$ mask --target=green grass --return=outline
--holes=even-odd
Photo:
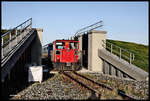
[[[144,45],[130,42],[126,42],[122,41],[114,40],[107,39],[106,42],[109,42],[118,46],[131,52],[135,55],[135,58],[133,62],[132,60],[132,64],[133,64],[148,72],[148,64],[149,66],[148,59],[149,59],[148,52],[149,46]],[[119,50],[115,49],[113,50],[115,50],[119,52]],[[126,55],[128,54],[124,53],[122,53]]]

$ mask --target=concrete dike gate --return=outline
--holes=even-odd
[[[100,72],[101,73],[110,75],[122,78],[127,78],[141,81],[146,80],[148,80],[148,77],[149,73],[148,73],[136,66],[131,63],[133,61],[134,55],[132,58],[132,53],[129,52],[130,58],[129,56],[130,61],[129,62],[121,58],[121,54],[122,55],[120,52],[120,57],[112,53],[112,52],[114,50],[110,49],[110,51],[109,52],[106,48],[106,36],[107,32],[105,31],[91,30],[91,31],[81,34],[78,35],[72,38],[76,39],[75,38],[79,40],[79,45],[80,57],[82,64],[83,67],[90,71],[96,72]],[[124,51],[124,49],[118,48],[122,51]],[[112,44],[110,42],[111,46],[111,47],[112,49]],[[116,47],[118,47],[117,45]]]

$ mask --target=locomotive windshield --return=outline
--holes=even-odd
[[[56,49],[63,49],[65,45],[65,42],[56,42]]]
[[[56,49],[78,49],[78,42],[56,42]]]

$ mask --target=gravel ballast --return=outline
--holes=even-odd
[[[80,100],[89,99],[87,98],[91,96],[89,95],[88,91],[82,90],[77,87],[76,87],[71,83],[66,83],[61,80],[61,75],[59,74],[55,74],[55,76],[41,83],[37,83],[39,82],[33,84],[27,88],[20,92],[15,96],[10,99],[19,99],[28,100],[32,99],[39,100],[57,100],[66,99],[64,100],[69,99],[78,99]]]
[[[122,78],[115,77],[108,75],[100,73],[95,73],[87,72],[85,73],[79,73],[92,79],[93,79],[98,82],[103,83],[110,86],[115,89],[119,89],[123,91],[125,91],[126,94],[133,97],[133,98],[141,100],[145,99],[144,100],[149,98],[149,86],[148,81],[138,81],[130,79]]]
[[[56,74],[52,77],[50,77],[46,80],[41,83],[36,82],[31,85],[17,94],[17,95],[11,98],[12,99],[19,100],[17,99],[26,100],[69,100],[67,99],[76,100],[86,100],[91,98],[91,96],[88,90],[82,89],[76,85],[69,81],[63,78],[61,74]],[[111,77],[113,76],[106,75],[99,73],[91,73],[85,72],[87,73],[80,73],[80,74],[92,79],[96,81],[97,82],[103,83],[115,89],[116,89],[115,92],[119,89],[125,91],[125,93],[137,99],[141,99],[139,100],[145,99],[143,100],[148,99],[149,94],[148,93],[148,81],[138,81],[125,79],[121,79],[116,77]],[[115,93],[105,92],[104,95],[101,96],[101,99],[122,99]]]

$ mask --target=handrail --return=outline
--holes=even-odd
[[[9,33],[13,30],[17,29],[17,28],[30,20],[31,20],[31,24],[32,22],[32,18],[31,18],[27,20],[16,27],[12,29],[5,33],[6,34],[1,35],[1,38],[8,34]]]
[[[1,44],[1,59],[2,59],[7,56],[12,49],[18,44],[19,44],[21,40],[25,37],[26,37],[27,34],[31,31],[32,27],[32,18],[29,19],[24,22],[20,24],[16,27],[10,30],[1,36],[2,43]],[[13,37],[11,36],[14,35]]]
[[[101,45],[106,49],[110,49],[108,50],[112,53],[111,54],[113,53],[114,55],[115,53],[118,54],[120,59],[126,59],[124,58],[128,59],[130,64],[131,64],[132,60],[133,62],[135,57],[134,54],[125,49],[122,48],[107,41],[102,40],[103,44]],[[127,53],[129,56],[128,56],[124,54],[123,53],[122,55],[123,51]],[[115,50],[112,49],[115,48],[119,49],[119,52]],[[110,44],[110,48],[109,46]]]
[[[83,28],[77,31],[74,36],[76,36],[82,33],[84,33],[90,31],[99,27],[102,27],[103,26],[102,22],[103,24],[103,21],[98,21],[100,22],[97,22],[93,24]]]

